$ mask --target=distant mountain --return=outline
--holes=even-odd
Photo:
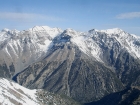
[[[0,41],[0,77],[6,77],[11,78],[18,83],[23,86],[32,89],[44,89],[51,92],[63,95],[66,95],[81,103],[87,103],[99,100],[106,96],[117,92],[122,91],[128,87],[135,86],[140,86],[140,37],[126,32],[118,28],[111,29],[105,30],[99,30],[93,29],[86,32],[80,32],[70,29],[62,30],[58,28],[51,28],[47,26],[37,26],[25,31],[9,30],[5,29],[0,32],[0,37],[4,39]]]
[[[51,93],[43,90],[30,90],[17,84],[10,80],[2,78],[0,78],[0,105],[80,105],[80,104],[69,98]]]

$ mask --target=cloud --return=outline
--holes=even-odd
[[[120,14],[115,18],[120,19],[127,19],[140,18],[140,12],[131,12],[129,13]]]
[[[42,22],[42,20],[47,21],[63,21],[65,20],[58,17],[49,16],[40,14],[26,13],[21,13],[7,12],[0,12],[0,19],[8,20],[13,21],[23,21],[32,22],[37,20],[41,20]]]

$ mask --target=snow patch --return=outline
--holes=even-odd
[[[15,100],[17,104],[18,103],[21,103],[23,105],[39,105],[37,100],[36,97],[37,97],[36,94],[36,90],[30,90],[21,86],[16,83],[15,83],[10,80],[4,79],[5,78],[0,78],[0,104],[3,105],[15,105],[15,104],[11,102],[14,102],[10,100]]]

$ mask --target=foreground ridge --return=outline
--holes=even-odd
[[[39,90],[33,89],[35,90],[30,90],[26,88],[21,86],[14,82],[13,81],[2,78],[0,78],[0,105],[31,105],[29,104],[38,105],[51,105],[49,104],[54,105],[81,105],[70,98],[68,97],[63,97],[59,95],[57,95],[53,93],[48,92],[40,89]]]

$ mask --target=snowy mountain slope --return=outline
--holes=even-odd
[[[13,75],[13,74],[7,72],[13,71],[14,71],[14,74],[18,73],[30,64],[39,60],[44,57],[44,56],[47,52],[47,50],[49,47],[51,43],[53,38],[57,35],[58,35],[63,31],[60,29],[56,28],[52,28],[45,26],[37,26],[30,29],[27,31],[19,31],[15,30],[11,31],[12,30],[5,29],[0,32],[0,64],[1,66],[6,65],[6,68],[9,70],[6,72],[10,75],[4,75],[7,77],[12,77]],[[10,68],[12,65],[12,71]]]
[[[127,49],[127,51],[135,57],[136,57],[140,58],[140,52],[139,54],[140,50],[140,37],[132,34],[130,34],[118,28],[113,28],[115,29],[102,30],[100,31],[106,33],[107,34],[114,38],[116,38],[116,40],[120,43],[122,47]]]
[[[37,100],[36,91],[37,90],[30,90],[23,87],[19,85],[18,84],[6,79],[2,78],[0,78],[0,104],[3,105],[27,105],[31,104],[34,105],[39,105],[39,101]]]
[[[74,31],[70,30],[66,30],[69,32],[64,33],[73,37],[70,39],[70,41],[80,48],[83,52],[90,56],[92,56],[96,58],[96,60],[103,62],[102,61],[100,57],[101,53],[102,53],[101,49],[93,39],[92,41],[91,34],[79,32]],[[74,32],[75,35],[73,35]]]
[[[41,90],[35,90],[37,89],[32,90],[26,89],[28,88],[23,87],[16,83],[10,80],[8,80],[4,78],[0,78],[0,105],[51,105],[49,104],[54,105],[81,105],[70,98],[68,97],[63,97],[59,95],[57,95],[53,93],[48,92],[40,89]]]
[[[107,47],[111,50],[116,42],[119,47],[119,51],[120,53],[121,49],[126,49],[132,56],[136,58],[140,58],[140,53],[139,55],[140,49],[140,37],[133,35],[129,34],[122,30],[117,28],[105,30],[96,30],[94,29],[87,32],[78,32],[72,29],[68,29],[63,31],[61,29],[57,28],[51,28],[47,26],[35,26],[35,27],[28,29],[30,30],[19,31],[15,30],[3,29],[0,33],[0,62],[1,66],[5,64],[10,71],[10,66],[14,66],[14,74],[18,73],[30,64],[39,60],[43,58],[46,54],[49,47],[53,46],[53,39],[60,35],[59,40],[63,40],[64,35],[65,36],[70,36],[69,38],[70,42],[74,43],[77,46],[85,53],[90,56],[94,57],[97,61],[104,62],[104,52],[102,47]],[[13,74],[9,74],[11,78]],[[117,53],[116,57],[116,59],[118,55]],[[60,34],[63,33],[62,35]]]
[[[132,56],[136,58],[140,58],[140,53],[139,55],[140,49],[140,37],[136,36],[137,35],[132,35],[118,28],[113,28],[115,29],[102,30],[98,30],[92,29],[94,30],[90,30],[87,32],[78,32],[72,29],[68,29],[63,32],[63,37],[66,36],[70,36],[69,40],[76,45],[85,53],[90,56],[91,56],[95,57],[97,61],[103,62],[103,57],[104,55],[102,46],[105,47],[109,47],[107,48],[111,49],[113,48],[115,44],[119,46],[121,52],[121,49],[123,49],[127,50]]]

